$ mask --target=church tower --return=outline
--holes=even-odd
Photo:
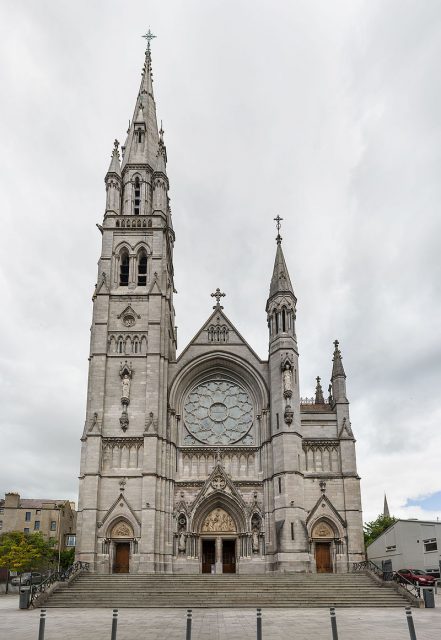
[[[164,527],[165,497],[169,488],[164,477],[171,452],[165,441],[167,402],[166,390],[169,362],[176,358],[176,336],[173,302],[173,253],[174,235],[168,196],[167,157],[162,128],[158,131],[155,101],[153,91],[150,37],[147,33],[147,47],[140,86],[120,161],[119,145],[116,140],[106,178],[106,208],[102,225],[97,225],[102,233],[102,246],[93,301],[86,422],[82,439],[77,550],[79,560],[90,562],[94,571],[105,572],[124,564],[129,556],[133,570],[154,571],[159,557],[164,565],[168,550],[161,543],[155,544],[155,535],[140,537],[141,530],[155,532]],[[125,541],[117,546],[108,541],[119,538]]]
[[[268,366],[270,393],[270,431],[266,445],[270,450],[271,466],[267,468],[266,489],[268,493],[268,501],[272,508],[275,535],[272,545],[275,569],[307,571],[309,565],[308,543],[304,525],[303,482],[301,471],[302,442],[301,427],[299,380],[299,356],[295,326],[297,301],[290,278],[283,253],[280,232],[281,219],[278,215],[276,219],[278,231],[276,255],[266,308],[269,331],[269,359]]]
[[[115,141],[105,181],[106,201],[103,223],[97,225],[103,237],[93,304],[86,417],[82,439],[76,558],[89,563],[96,573],[253,574],[296,571],[345,572],[364,557],[360,492],[342,356],[336,341],[328,400],[324,398],[319,376],[314,398],[300,398],[299,356],[295,326],[297,302],[282,247],[279,215],[277,221],[276,253],[266,310],[269,333],[269,359],[261,359],[238,331],[220,303],[226,295],[218,288],[210,295],[216,302],[192,340],[177,357],[175,318],[173,305],[174,283],[173,260],[174,234],[168,195],[167,156],[162,127],[158,130],[154,95],[149,31],[140,87],[124,146]]]

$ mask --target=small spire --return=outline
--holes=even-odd
[[[390,517],[390,513],[387,500],[386,494],[384,494],[384,499],[383,516],[386,517]]]
[[[332,379],[339,376],[346,378],[345,372],[343,366],[341,352],[339,348],[339,341],[335,339],[334,344],[335,349],[334,350],[333,358]]]
[[[223,309],[223,306],[220,305],[220,300],[221,298],[226,296],[226,294],[221,292],[219,288],[218,287],[214,293],[211,293],[211,297],[215,297],[216,299],[217,304],[214,306],[213,305],[213,309]]]
[[[325,404],[322,387],[321,385],[321,381],[320,377],[317,377],[316,380],[315,400],[315,404]]]
[[[121,175],[120,161],[119,150],[119,141],[115,139],[111,158],[111,162],[106,176],[111,173],[115,174],[120,177]]]
[[[160,145],[164,145],[164,141],[163,136],[164,136],[163,123],[161,119],[161,124],[159,132],[159,143]]]

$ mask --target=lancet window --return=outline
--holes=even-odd
[[[120,255],[120,283],[119,281],[120,286],[128,286],[129,280],[129,256],[127,250],[123,250]]]
[[[147,282],[147,256],[145,251],[141,251],[138,256],[138,273],[137,282],[138,286],[146,286]]]

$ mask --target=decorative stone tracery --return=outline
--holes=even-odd
[[[213,380],[201,383],[190,392],[184,404],[184,422],[191,435],[199,441],[208,444],[218,444],[227,445],[238,441],[246,435],[253,423],[253,406],[247,391],[236,383],[226,380]]]

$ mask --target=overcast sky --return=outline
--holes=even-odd
[[[101,238],[95,224],[102,221],[105,203],[104,181],[115,136],[123,142],[138,90],[145,46],[141,36],[150,27],[158,37],[152,44],[156,109],[164,125],[175,232],[176,308],[180,351],[212,312],[211,292],[218,286],[225,292],[224,310],[262,359],[268,351],[265,306],[276,248],[273,216],[283,216],[283,249],[298,300],[297,330],[301,359],[301,396],[311,396],[317,374],[328,387],[334,338],[341,340],[366,521],[381,512],[385,490],[395,516],[436,518],[441,512],[441,257],[441,106],[440,102],[441,4],[438,0],[294,1],[230,0],[138,1],[3,0],[0,7],[1,247],[1,424],[0,493],[14,489],[26,497],[77,499],[80,439],[84,424],[92,298]]]

